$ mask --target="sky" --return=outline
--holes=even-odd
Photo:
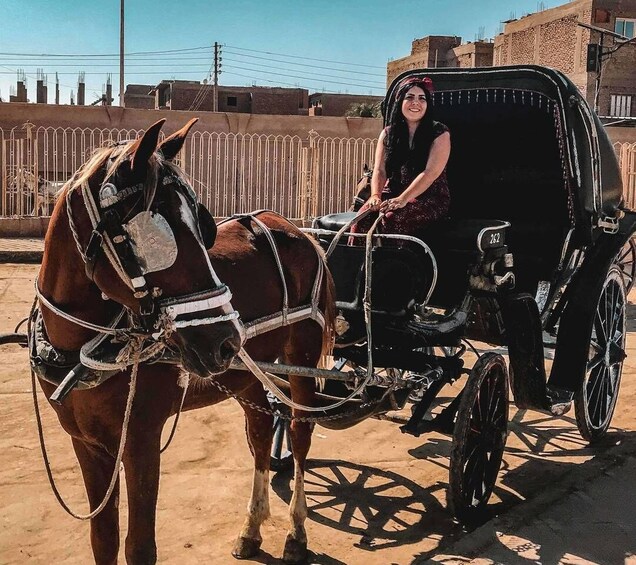
[[[465,42],[480,38],[494,38],[502,29],[502,21],[563,4],[568,0],[293,0],[102,0],[98,2],[83,0],[0,0],[0,98],[7,100],[15,87],[19,70],[25,72],[29,101],[35,102],[38,70],[47,80],[49,104],[54,102],[56,75],[60,85],[60,103],[69,104],[72,90],[76,99],[79,72],[85,73],[86,105],[100,99],[110,75],[115,105],[119,104],[120,7],[124,1],[125,84],[154,84],[171,79],[202,81],[211,78],[215,42],[221,45],[221,72],[218,84],[229,86],[283,86],[307,88],[311,92],[330,92],[384,95],[386,90],[386,65],[388,61],[410,55],[412,40],[430,35],[457,35]]]

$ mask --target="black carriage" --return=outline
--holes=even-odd
[[[618,162],[603,126],[574,85],[560,72],[535,65],[496,68],[411,70],[395,78],[382,107],[391,107],[398,82],[410,75],[431,76],[435,85],[432,109],[435,118],[450,127],[453,147],[447,170],[452,203],[449,217],[413,237],[374,234],[371,245],[350,245],[348,226],[356,213],[349,212],[319,217],[309,231],[324,247],[337,288],[338,324],[334,368],[350,378],[329,380],[322,393],[325,403],[347,397],[339,418],[327,417],[320,425],[343,429],[371,416],[401,421],[401,431],[418,435],[432,429],[453,435],[448,500],[459,521],[470,521],[482,512],[494,487],[506,440],[510,388],[516,407],[561,415],[573,405],[581,435],[591,443],[604,435],[610,424],[618,393],[625,350],[626,281],[617,261],[636,227],[636,213],[624,208]],[[467,374],[462,392],[442,410],[436,410],[436,397],[444,385],[459,379]],[[410,417],[390,415],[408,402],[412,403]],[[547,375],[545,350],[554,349],[551,369]],[[478,359],[468,368],[467,344]],[[507,347],[508,361],[499,353],[489,346]],[[281,441],[276,442],[275,463],[281,458]],[[472,339],[483,343],[481,355],[472,345]]]

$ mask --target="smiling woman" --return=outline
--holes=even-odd
[[[415,77],[405,80],[400,86],[389,116],[389,125],[381,132],[376,151],[371,187],[371,195],[359,213],[370,211],[382,213],[381,230],[386,233],[412,234],[435,220],[445,217],[449,209],[450,199],[446,176],[446,166],[450,153],[450,135],[445,125],[432,119],[429,109],[433,81],[428,78]],[[369,230],[377,215],[367,215],[351,228],[353,232],[361,233]]]

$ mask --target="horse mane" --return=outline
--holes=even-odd
[[[85,163],[79,167],[64,185],[60,191],[60,195],[65,195],[69,192],[77,189],[89,181],[91,177],[104,167],[108,161],[112,161],[107,168],[104,182],[113,176],[123,161],[133,154],[136,147],[135,140],[124,143],[111,143],[103,147],[95,149]],[[155,152],[148,160],[148,168],[146,176],[144,191],[146,195],[146,206],[154,199],[160,167],[164,165],[170,168],[172,172],[185,182],[190,183],[184,172],[174,162],[163,159],[159,152]]]

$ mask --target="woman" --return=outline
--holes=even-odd
[[[384,214],[381,224],[381,232],[412,235],[426,225],[447,215],[450,203],[446,174],[446,167],[450,153],[451,143],[448,128],[442,123],[433,121],[428,111],[431,100],[432,82],[430,78],[413,77],[404,80],[398,87],[394,103],[389,116],[389,125],[381,132],[376,149],[371,185],[371,195],[360,210],[359,215],[368,210]],[[363,233],[368,231],[377,216],[371,213],[352,227],[352,232]]]

